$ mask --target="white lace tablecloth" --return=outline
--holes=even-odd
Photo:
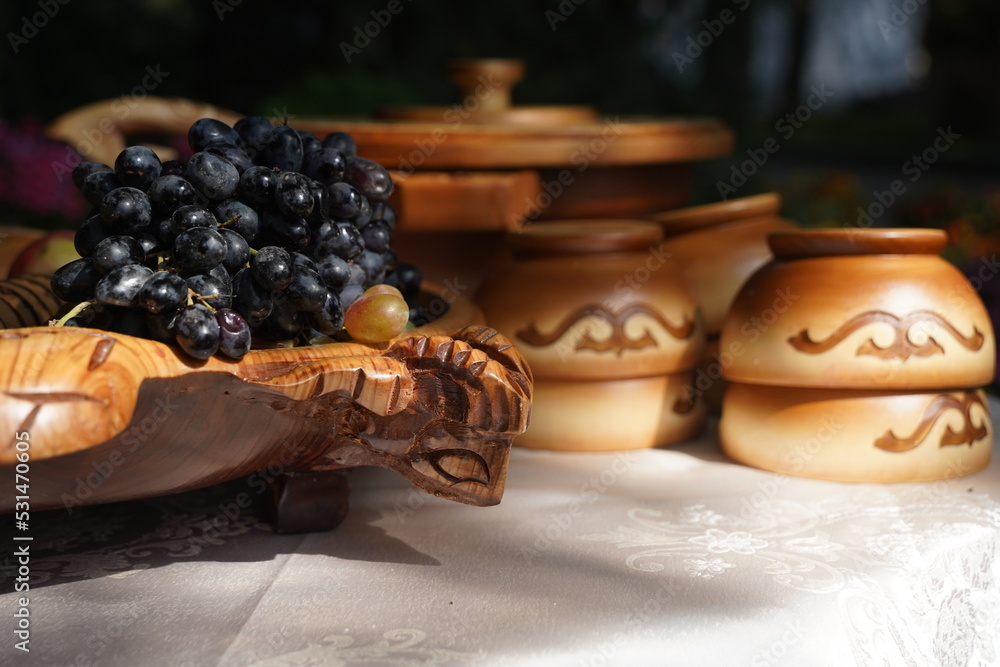
[[[31,552],[31,654],[15,650],[11,562],[4,562],[2,665],[566,665],[576,667],[610,665],[1000,665],[1000,460],[981,473],[947,482],[889,486],[841,484],[791,478],[742,467],[724,459],[712,429],[697,441],[663,450],[599,455],[513,451],[503,503],[493,508],[473,508],[425,495],[391,472],[367,470],[352,473],[352,509],[344,524],[329,533],[276,536],[251,508],[232,512],[232,497],[260,490],[247,480],[170,498],[46,514]],[[1000,403],[990,399],[995,432]]]

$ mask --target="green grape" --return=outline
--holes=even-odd
[[[409,307],[405,300],[392,294],[379,293],[360,297],[347,308],[344,315],[344,326],[351,338],[361,343],[376,343],[388,341],[403,331],[408,321]]]

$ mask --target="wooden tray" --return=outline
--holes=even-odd
[[[254,350],[238,363],[215,357],[199,363],[165,344],[92,329],[33,327],[0,331],[0,433],[0,473],[13,480],[19,464],[17,440],[27,442],[31,510],[42,510],[171,494],[254,474],[268,483],[279,530],[296,531],[332,528],[345,514],[347,486],[334,472],[362,465],[390,468],[433,495],[473,505],[495,505],[502,496],[511,439],[526,429],[532,393],[531,375],[522,357],[506,338],[480,323],[458,328],[457,322],[481,321],[481,314],[469,302],[457,298],[443,317],[390,343],[377,346],[345,343],[286,349]],[[15,510],[13,495],[3,494],[0,511]],[[424,292],[435,299],[441,292]]]

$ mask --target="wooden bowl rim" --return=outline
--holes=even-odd
[[[833,256],[877,255],[882,254],[902,255],[925,254],[939,255],[946,245],[948,237],[945,231],[936,229],[908,228],[838,228],[778,231],[768,234],[768,244],[775,257],[781,259]]]
[[[574,173],[583,163],[592,166],[639,165],[693,162],[725,156],[732,150],[733,132],[718,119],[704,116],[654,118],[618,115],[589,122],[540,125],[517,123],[474,123],[445,115],[433,123],[406,121],[397,122],[329,117],[303,117],[295,120],[295,127],[321,133],[336,129],[348,132],[355,139],[360,153],[387,166],[400,164],[415,153],[419,154],[419,162],[413,162],[420,170],[447,169],[571,168]],[[419,149],[429,141],[434,145],[433,151]]]
[[[527,224],[519,229],[508,232],[507,237],[515,253],[524,257],[551,256],[574,254],[596,254],[643,251],[662,242],[663,230],[654,222],[630,219],[596,218],[588,219],[546,221]]]
[[[212,355],[211,359],[226,366],[238,365],[245,360],[260,363],[268,356],[279,352],[283,354],[290,349],[303,351],[304,358],[314,359],[324,357],[332,347],[336,346],[340,349],[352,347],[357,356],[371,356],[386,350],[401,340],[423,336],[451,336],[469,326],[486,324],[482,310],[469,298],[434,283],[424,281],[417,301],[426,308],[439,299],[448,309],[426,324],[406,330],[388,341],[377,343],[363,343],[355,341],[342,341],[289,348],[280,346],[252,348],[242,360],[231,359],[221,354]],[[175,351],[179,358],[188,366],[197,367],[204,365],[205,361],[195,359],[184,354],[177,346],[149,340],[146,342],[158,344]],[[0,330],[0,334],[9,334],[33,330],[52,331],[54,327],[39,326]],[[67,330],[84,331],[100,334],[113,334],[117,336],[129,336],[127,334],[83,327],[68,327]]]
[[[667,235],[674,235],[744,219],[778,214],[782,204],[781,196],[773,191],[724,201],[660,212],[645,216],[650,220],[660,223]]]

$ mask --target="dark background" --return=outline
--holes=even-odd
[[[836,91],[835,103],[822,106],[745,185],[740,194],[776,189],[785,197],[786,214],[807,225],[853,224],[877,189],[886,189],[909,157],[931,145],[938,129],[950,127],[962,137],[878,224],[949,226],[957,219],[980,237],[996,231],[1000,96],[1000,4],[986,0],[631,0],[508,1],[492,3],[398,1],[402,10],[347,62],[343,49],[389,0],[365,2],[214,0],[67,0],[18,0],[0,5],[5,40],[0,47],[0,118],[9,123],[43,126],[62,113],[89,102],[128,95],[141,83],[147,66],[169,73],[151,94],[194,98],[240,112],[270,115],[366,115],[386,104],[451,104],[458,99],[442,70],[452,57],[510,57],[525,60],[528,76],[514,91],[514,104],[591,104],[606,113],[715,116],[735,130],[737,143],[733,156],[701,166],[693,204],[719,199],[717,183],[744,154],[775,134],[775,122],[804,102],[812,86],[825,84]],[[728,11],[736,18],[681,72],[674,60],[707,25]],[[29,34],[25,22],[47,7],[59,9],[14,53],[10,37]],[[829,84],[826,70],[840,77]]]
[[[812,85],[825,83],[808,66],[810,57],[841,62],[858,81],[898,67],[901,56],[883,53],[908,38],[918,53],[917,73],[904,86],[866,83],[862,93],[837,88],[837,104],[822,109],[788,140],[772,164],[749,182],[746,193],[778,185],[795,190],[807,186],[788,182],[789,168],[819,170],[819,183],[807,187],[865,191],[878,170],[896,171],[909,156],[930,144],[937,128],[951,126],[963,137],[935,166],[935,182],[958,178],[968,185],[990,185],[997,168],[1000,44],[1000,4],[986,0],[853,0],[849,1],[737,0],[554,1],[510,0],[500,3],[398,1],[403,9],[348,63],[342,50],[388,1],[365,2],[214,0],[68,0],[18,0],[0,5],[5,38],[0,51],[0,78],[4,83],[0,117],[9,121],[47,123],[62,113],[91,101],[128,95],[140,83],[148,65],[170,74],[151,94],[194,98],[244,113],[307,115],[367,114],[389,103],[449,104],[457,95],[443,73],[444,63],[452,57],[511,57],[525,60],[528,75],[515,90],[515,104],[591,104],[608,113],[671,115],[705,114],[721,118],[737,132],[737,156],[774,134],[774,122],[803,102]],[[683,72],[671,59],[725,10],[736,17]],[[46,8],[59,8],[14,54],[11,36],[32,34],[24,22]],[[838,214],[813,210],[796,203],[797,192],[785,193],[803,222],[835,222]],[[718,197],[710,174],[699,182],[698,201]],[[841,52],[814,54],[810,49],[831,38],[843,45]],[[762,73],[772,80],[763,103],[759,82]],[[714,166],[724,173],[730,160]]]

